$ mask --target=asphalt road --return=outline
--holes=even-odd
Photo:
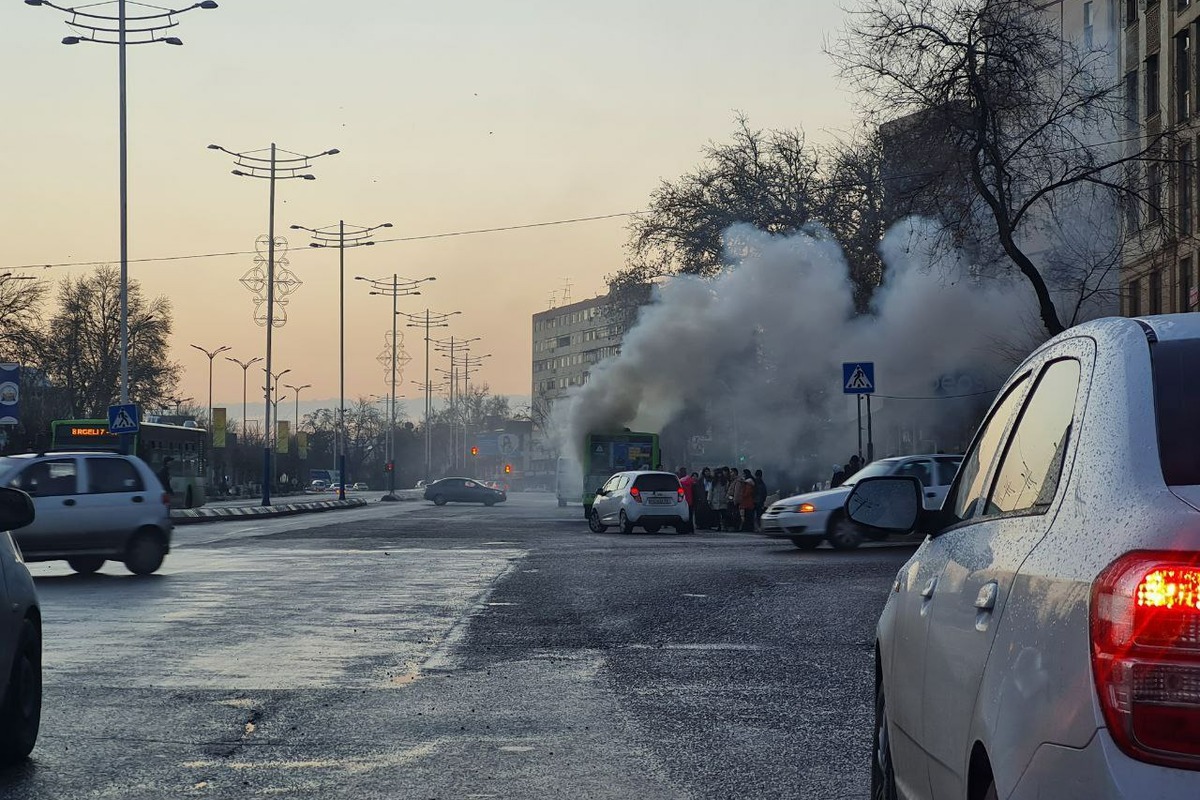
[[[176,545],[160,574],[139,580],[112,563],[96,576],[76,576],[59,563],[33,565],[45,617],[45,703],[41,738],[31,763],[0,774],[0,798],[310,797],[315,798],[866,798],[871,717],[872,631],[893,577],[912,547],[878,546],[849,553],[795,550],[788,544],[740,534],[592,534],[577,507],[558,509],[551,496],[518,494],[497,508],[401,503],[297,517],[199,525],[176,529]]]

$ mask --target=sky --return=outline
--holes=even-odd
[[[402,238],[633,212],[643,208],[656,185],[694,168],[707,141],[728,139],[739,110],[757,127],[801,127],[818,143],[846,134],[857,123],[852,97],[839,82],[822,47],[843,25],[844,12],[830,0],[611,0],[601,4],[553,0],[460,0],[438,3],[385,0],[221,0],[219,9],[187,12],[175,32],[186,44],[131,47],[128,72],[131,259],[251,251],[268,224],[268,183],[232,176],[230,158],[205,148],[210,142],[241,151],[270,145],[310,154],[337,147],[342,153],[315,161],[316,181],[280,181],[275,222],[290,241],[290,268],[302,281],[274,338],[273,370],[292,369],[284,383],[313,385],[301,395],[302,409],[335,402],[338,394],[338,273],[336,250],[314,250],[288,225],[394,224],[378,238]],[[118,261],[117,52],[114,46],[59,44],[70,31],[57,11],[9,0],[0,3],[0,71],[6,123],[0,129],[3,188],[0,192],[0,273],[19,265]],[[437,277],[419,296],[399,300],[402,312],[463,312],[437,335],[482,338],[473,352],[493,354],[477,377],[498,394],[529,395],[532,317],[569,283],[573,301],[597,295],[624,262],[627,216],[499,233],[383,243],[346,252],[346,395],[352,397],[386,394],[388,373],[377,361],[390,326],[390,299],[372,296],[352,276]],[[254,256],[244,255],[130,263],[130,274],[149,294],[169,297],[176,317],[171,357],[183,367],[180,395],[207,400],[207,358],[188,345],[233,347],[229,355],[245,360],[265,353],[265,330],[254,324],[251,294],[238,283]],[[214,401],[241,417],[242,369],[218,360],[214,374]],[[400,395],[415,396],[424,374],[423,331],[401,328],[411,357]],[[25,271],[54,281],[91,270],[90,266]],[[251,402],[262,390],[251,376]]]

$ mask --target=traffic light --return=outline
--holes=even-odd
[[[394,462],[388,461],[385,465],[385,472],[392,472],[394,469]]]
[[[470,449],[470,454],[473,456],[478,456],[479,452],[479,450],[478,446],[472,446]]]
[[[510,464],[505,464],[504,469],[505,474],[511,474],[512,472],[512,465]]]

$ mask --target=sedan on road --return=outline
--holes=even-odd
[[[923,510],[921,482],[908,475],[859,479],[845,505],[850,520],[886,533],[933,530],[897,575],[878,624],[875,651],[875,713],[872,798],[1109,800],[1143,798],[1195,800],[1200,794],[1200,415],[1200,313],[1133,319],[1104,319],[1069,330],[1038,348],[1009,378],[976,435],[940,511]]]
[[[857,481],[863,478],[881,475],[912,475],[922,483],[925,507],[939,509],[963,457],[954,455],[914,455],[875,461],[855,473],[841,487],[785,498],[774,503],[763,513],[761,534],[767,537],[789,539],[799,549],[815,549],[826,539],[835,549],[854,549],[865,539],[863,529],[848,522],[843,511],[845,501]]]
[[[439,506],[444,505],[449,502],[472,503],[481,503],[487,507],[506,501],[507,497],[506,493],[492,488],[478,481],[464,478],[445,478],[428,484],[424,490],[424,498]]]
[[[42,697],[41,613],[33,581],[19,550],[8,531],[26,526],[34,521],[35,511],[30,498],[21,491],[4,488],[0,490],[0,600],[4,603],[0,616],[0,767],[25,760],[34,747],[39,733]]]

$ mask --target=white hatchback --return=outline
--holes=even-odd
[[[33,581],[9,532],[34,522],[34,509],[29,497],[18,491],[0,488],[0,600],[4,604],[0,617],[0,768],[24,760],[34,748],[39,733],[42,699],[42,633],[40,609]]]
[[[691,533],[690,508],[687,502],[685,492],[677,476],[669,472],[647,471],[632,471],[614,474],[596,494],[589,517],[589,526],[593,532],[604,532],[609,526],[616,526],[624,533],[631,533],[639,526],[649,533],[656,533],[663,527],[672,527],[679,533]]]
[[[923,511],[920,484],[910,477],[890,476],[860,480],[845,504],[850,520],[887,532],[934,530],[896,576],[880,619],[876,639],[876,719],[872,766],[873,797],[957,800],[980,798],[1083,800],[1194,800],[1200,796],[1200,313],[1136,319],[1106,319],[1074,328],[1039,347],[1008,379],[968,451],[941,511]]]

